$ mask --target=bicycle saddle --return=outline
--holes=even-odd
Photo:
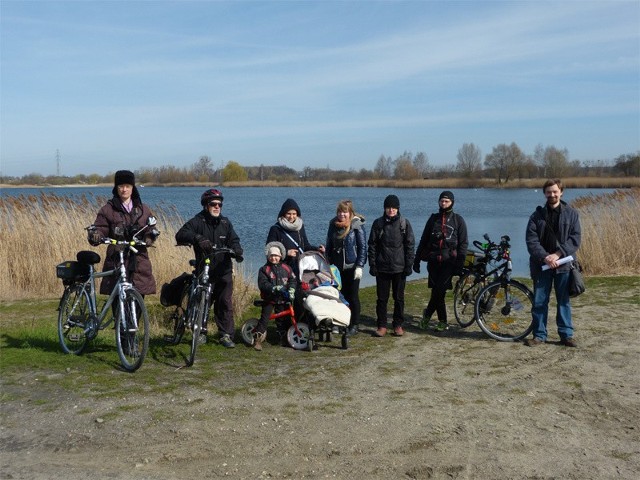
[[[81,251],[77,253],[77,262],[85,264],[91,264],[91,265],[99,263],[101,260],[100,255],[95,252],[91,251]]]

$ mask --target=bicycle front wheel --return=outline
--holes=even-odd
[[[125,290],[125,298],[122,311],[118,308],[116,323],[116,342],[118,353],[122,366],[128,371],[135,371],[142,365],[148,349],[149,341],[149,323],[148,314],[142,297],[140,293],[132,289]]]
[[[192,321],[191,325],[192,327],[192,338],[190,352],[187,362],[187,366],[192,366],[194,362],[197,349],[199,342],[199,338],[201,334],[208,308],[207,291],[202,288],[194,304],[194,308],[192,308],[189,314]]]
[[[65,353],[79,355],[84,349],[88,341],[88,332],[90,328],[90,300],[88,292],[82,286],[78,284],[69,286],[65,291],[60,301],[58,319],[58,334],[60,346]]]
[[[453,294],[454,304],[454,312],[456,320],[461,327],[465,328],[471,325],[475,320],[475,300],[478,294],[486,283],[484,280],[479,280],[474,273],[469,272],[460,277],[454,288]]]
[[[519,341],[528,335],[533,328],[532,321],[533,294],[525,285],[515,280],[509,281],[497,281],[487,285],[479,293],[475,302],[475,308],[476,320],[482,331],[490,337],[500,341]]]

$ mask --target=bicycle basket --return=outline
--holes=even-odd
[[[182,273],[181,275],[162,285],[161,289],[160,300],[161,304],[166,307],[175,306],[180,304],[182,293],[185,287],[188,283],[191,277],[191,275],[187,273]]]
[[[466,254],[464,265],[465,268],[471,268],[479,264],[484,257],[483,253],[471,250],[468,250]]]
[[[83,281],[87,279],[90,273],[90,266],[86,264],[75,261],[66,261],[56,265],[56,277],[62,279],[65,285],[72,283],[77,280],[79,281]]]

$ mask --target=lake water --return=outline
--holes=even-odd
[[[365,228],[368,236],[373,220],[382,215],[384,198],[392,193],[398,196],[401,204],[400,211],[412,224],[418,242],[427,219],[437,208],[438,196],[442,189],[402,189],[319,187],[273,188],[237,187],[233,188],[222,188],[224,199],[223,215],[229,217],[241,240],[248,269],[256,271],[264,262],[263,248],[269,228],[273,225],[282,204],[287,198],[294,198],[300,206],[309,239],[312,244],[324,243],[329,222],[334,215],[337,202],[345,198],[351,198],[357,211],[366,217]],[[514,271],[515,276],[528,276],[528,257],[524,237],[527,220],[536,206],[544,203],[544,195],[540,189],[454,189],[455,201],[455,211],[463,216],[467,224],[470,244],[473,239],[481,240],[484,233],[488,233],[497,242],[502,234],[511,236]],[[204,189],[200,187],[146,187],[140,189],[142,200],[152,207],[173,205],[186,221],[200,210],[199,198]],[[74,188],[38,188],[2,189],[0,195],[37,194],[42,191],[62,195],[79,196],[84,194],[111,197],[111,188],[78,187]],[[563,197],[567,202],[584,195],[608,193],[614,189],[567,189]],[[374,285],[366,267],[362,286]],[[424,263],[421,275],[412,274],[411,279],[425,276]],[[176,272],[182,271],[183,266],[176,266]],[[87,225],[95,219],[87,218]]]

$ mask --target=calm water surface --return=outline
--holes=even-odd
[[[365,228],[368,236],[373,220],[382,215],[384,198],[393,192],[401,199],[400,212],[410,221],[418,242],[426,221],[432,212],[437,211],[437,200],[442,189],[400,189],[323,187],[271,188],[240,187],[236,188],[223,188],[224,202],[223,214],[229,217],[240,237],[249,271],[256,271],[264,262],[263,248],[269,228],[275,221],[280,208],[285,199],[294,198],[300,206],[309,239],[312,244],[324,243],[329,222],[334,215],[337,202],[345,198],[353,199],[355,209],[366,217]],[[498,241],[501,235],[509,235],[512,240],[512,252],[515,276],[528,276],[528,256],[524,239],[524,232],[528,218],[536,206],[544,203],[544,196],[541,189],[454,189],[455,201],[454,210],[463,216],[467,224],[470,242],[475,239],[481,240],[484,233],[488,233],[494,241]],[[157,206],[174,206],[186,221],[200,210],[199,198],[204,189],[200,187],[146,187],[140,189],[142,200],[153,208]],[[84,194],[111,197],[111,188],[50,188],[4,189],[0,192],[2,196],[51,192],[59,195],[80,196]],[[613,192],[613,189],[567,189],[563,197],[568,202],[580,196]],[[366,268],[362,286],[375,284]],[[184,271],[184,266],[176,265],[176,272]],[[409,278],[424,277],[424,273],[418,276],[414,274]],[[87,225],[95,219],[87,218]],[[165,237],[160,238],[165,241],[174,241]]]

